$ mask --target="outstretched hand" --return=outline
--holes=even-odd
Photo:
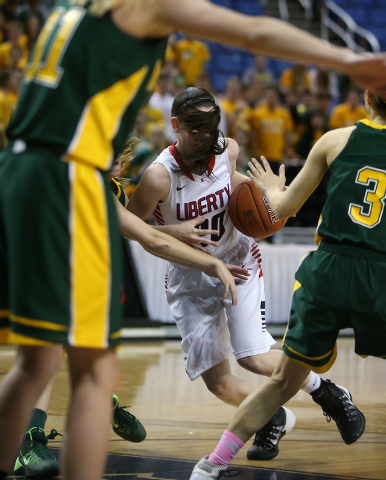
[[[285,189],[285,169],[284,165],[280,165],[279,176],[275,175],[272,171],[270,166],[268,162],[264,156],[260,156],[263,166],[260,165],[258,161],[254,158],[248,163],[249,169],[247,173],[259,191],[265,195],[268,195],[268,192],[274,190],[281,192]]]
[[[208,235],[219,235],[219,230],[213,230],[196,228],[200,225],[205,221],[206,217],[203,216],[198,218],[184,222],[178,225],[174,226],[173,236],[184,243],[196,249],[212,255],[211,251],[201,244],[210,245],[217,247],[218,243],[208,238],[202,238]]]
[[[345,71],[354,81],[358,86],[364,89],[367,89],[386,100],[386,55],[383,53],[369,56],[364,54],[362,55],[348,55]]]
[[[236,280],[236,284],[240,283],[240,280],[248,280],[249,275],[250,277],[250,272],[246,269],[242,267],[234,265],[229,264],[225,264],[225,265],[229,271]]]

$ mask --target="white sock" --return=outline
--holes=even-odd
[[[307,384],[303,387],[302,388],[303,391],[310,394],[319,388],[321,384],[321,378],[315,372],[311,371],[310,374],[310,378]]]

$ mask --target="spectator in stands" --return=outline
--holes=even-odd
[[[225,96],[221,99],[221,103],[226,116],[229,137],[233,138],[237,125],[244,123],[249,123],[251,115],[251,110],[245,101],[241,97],[241,81],[236,77],[231,77],[226,81]]]
[[[20,2],[19,0],[7,0],[2,3],[1,8],[3,15],[4,13],[5,20],[6,22],[13,21],[15,18],[15,12]]]
[[[39,16],[34,14],[28,18],[28,19],[26,23],[26,33],[28,37],[28,42],[27,46],[29,51],[31,51],[36,42],[37,39],[41,30],[42,24]]]
[[[356,122],[364,118],[368,119],[369,118],[366,112],[365,107],[361,104],[362,100],[362,96],[361,92],[355,89],[351,89],[348,93],[346,98],[346,102],[335,107],[332,111],[329,124],[329,128],[332,129],[341,128],[355,125]]]
[[[238,125],[235,131],[234,136],[234,140],[238,143],[239,147],[239,153],[237,158],[236,167],[237,171],[246,176],[248,168],[248,163],[252,156],[250,149],[251,129],[250,125],[246,123],[241,123],[243,124]]]
[[[9,94],[12,104],[13,109],[14,109],[19,96],[19,92],[23,76],[23,74],[21,70],[17,68],[11,68],[10,82],[9,89]]]
[[[152,96],[149,101],[149,106],[158,110],[162,112],[164,122],[165,126],[165,132],[166,138],[169,143],[174,143],[176,139],[175,133],[171,126],[171,110],[174,99],[174,96],[170,93],[169,89],[170,85],[170,76],[168,71],[161,71],[157,81],[157,90]]]
[[[19,68],[19,67],[22,62],[23,54],[22,50],[20,46],[16,44],[12,44],[10,49],[9,66],[13,68]]]
[[[176,67],[178,68],[178,64],[176,60],[176,56],[174,48],[177,41],[177,37],[175,34],[171,34],[168,38],[167,47],[165,53],[164,59],[163,68],[164,69],[168,70],[173,69]]]
[[[206,63],[210,60],[211,56],[208,48],[206,44],[187,35],[186,37],[176,42],[174,46],[175,57],[181,71],[185,78],[188,85],[194,85],[197,76],[205,72],[206,67]]]
[[[4,42],[5,40],[6,21],[5,15],[4,15],[3,11],[0,11],[0,43]]]
[[[16,8],[15,13],[15,19],[21,22],[26,23],[28,19],[31,15],[36,15],[40,18],[40,23],[43,25],[49,14],[50,13],[47,7],[39,0],[28,0]]]
[[[264,88],[264,84],[256,80],[248,84],[242,83],[241,88],[241,97],[244,102],[253,110],[255,108],[259,105],[261,101]]]
[[[306,159],[311,149],[319,138],[320,138],[326,133],[326,129],[325,120],[322,114],[317,110],[315,110],[308,116],[304,131],[301,136],[296,148],[296,152],[302,159]]]
[[[332,100],[336,103],[338,103],[340,99],[339,82],[338,77],[335,72],[333,72],[321,67],[317,67],[310,70],[309,75],[311,82],[311,91],[316,94],[326,91],[330,93]]]
[[[309,90],[311,86],[311,80],[309,74],[305,65],[301,64],[295,64],[293,67],[285,69],[282,73],[280,80],[280,87],[281,91],[285,94],[290,90],[292,90],[298,94],[300,94],[306,90]]]
[[[173,78],[172,76],[172,92],[171,92],[174,97],[178,95],[180,93],[186,88],[187,84],[185,77],[181,74],[178,72]]]
[[[252,141],[254,158],[258,158],[262,155],[266,157],[270,164],[273,171],[278,173],[280,165],[286,157],[292,142],[294,131],[294,125],[290,114],[288,110],[279,106],[279,92],[276,86],[265,87],[264,94],[264,104],[252,112]]]
[[[267,66],[267,58],[262,55],[256,55],[254,58],[254,65],[243,72],[242,77],[242,84],[251,84],[254,82],[258,82],[265,86],[274,83],[274,78],[273,74]]]
[[[21,23],[17,22],[10,22],[8,26],[7,33],[8,41],[4,42],[0,46],[0,68],[11,65],[11,48],[13,45],[17,45],[21,48],[22,52],[22,57],[19,63],[18,68],[23,70],[27,62],[28,58],[28,39],[27,35],[23,34],[23,27]]]
[[[11,79],[12,71],[8,66],[0,71],[0,131],[2,134],[7,126],[13,110],[13,101],[10,94],[11,90]]]
[[[316,98],[314,94],[309,90],[305,90],[300,96],[300,100],[297,106],[297,110],[300,116],[301,115],[302,116],[307,110],[315,108],[316,100]]]

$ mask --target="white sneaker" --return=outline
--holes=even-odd
[[[221,478],[227,469],[228,465],[216,465],[208,460],[209,456],[205,456],[196,464],[191,475],[190,480],[217,480]]]

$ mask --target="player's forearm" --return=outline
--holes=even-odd
[[[210,275],[214,273],[216,264],[219,260],[206,254],[200,252],[190,247],[176,239],[158,230],[152,229],[153,233],[150,238],[145,241],[139,241],[145,250],[152,254],[169,261],[185,267],[201,270]]]
[[[259,53],[279,58],[284,58],[303,63],[311,63],[324,66],[345,72],[348,62],[356,55],[350,49],[338,47],[325,42],[314,36],[287,23],[277,19],[269,17],[254,17],[251,21],[255,25],[246,34],[246,47],[254,53]]]
[[[152,227],[153,229],[171,236],[176,237],[176,234],[175,225],[163,225],[161,226],[157,225],[153,225]]]

